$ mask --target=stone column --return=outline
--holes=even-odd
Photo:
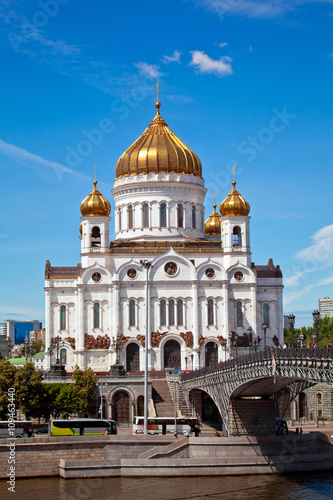
[[[198,320],[198,286],[196,283],[192,283],[192,288],[193,308],[193,346],[194,348],[198,348],[199,335]]]
[[[77,347],[78,353],[78,364],[81,369],[84,369],[85,367],[84,351],[85,347],[84,326],[84,297],[83,290],[80,286],[78,289],[78,333],[77,337],[78,343]]]
[[[50,347],[51,343],[51,323],[50,319],[51,311],[51,295],[50,291],[46,290],[45,291],[45,371],[49,370],[51,365],[51,361],[50,356],[48,352],[48,348]]]
[[[252,330],[253,340],[255,339],[258,334],[257,321],[257,289],[255,285],[254,285],[252,286],[251,287],[251,292],[252,312],[252,326],[251,324]]]

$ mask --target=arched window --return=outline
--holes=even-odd
[[[177,300],[177,325],[183,325],[183,301],[184,300],[181,299]]]
[[[195,229],[196,227],[196,210],[195,206],[192,206],[192,228]]]
[[[214,325],[214,309],[213,311],[214,306],[213,299],[209,299],[208,302],[207,306],[208,308],[208,325]]]
[[[119,231],[123,230],[122,229],[122,216],[121,209],[119,209]]]
[[[243,326],[243,315],[242,306],[242,302],[237,302],[237,327]]]
[[[142,207],[143,213],[143,227],[149,227],[149,208],[148,203],[144,203]]]
[[[127,210],[128,210],[128,229],[133,229],[133,207],[130,205]]]
[[[160,324],[161,326],[166,325],[166,302],[163,298],[160,303]]]
[[[66,364],[67,362],[67,353],[66,349],[61,349],[60,352],[60,363],[62,364]]]
[[[263,306],[263,322],[267,324],[268,328],[269,326],[269,304],[265,303]]]
[[[91,243],[92,247],[100,247],[101,243],[101,241],[100,228],[96,226],[92,228],[91,239]]]
[[[99,328],[100,326],[100,305],[99,303],[95,303],[94,306],[94,316],[93,320],[94,328]]]
[[[239,226],[235,226],[233,229],[233,234],[232,245],[235,246],[240,246],[242,245],[241,238],[241,230]]]
[[[169,326],[173,326],[175,324],[174,309],[174,300],[170,300],[169,303]]]
[[[166,204],[164,203],[163,202],[160,206],[160,227],[166,227]]]
[[[178,228],[182,228],[184,227],[183,222],[183,206],[180,204],[178,204],[177,211],[178,224]]]
[[[134,300],[130,300],[129,303],[129,326],[135,326],[135,302]]]
[[[66,307],[67,306],[63,305],[60,308],[60,330],[65,330],[66,328]]]

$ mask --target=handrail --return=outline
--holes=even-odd
[[[248,367],[248,366],[256,363],[263,364],[269,364],[273,363],[273,353],[277,366],[280,360],[284,360],[291,361],[292,359],[297,360],[311,360],[315,361],[322,360],[333,359],[333,346],[329,346],[325,347],[279,348],[274,348],[268,347],[262,351],[254,351],[246,355],[239,356],[235,358],[199,369],[189,373],[180,375],[180,381],[182,382],[213,373],[220,372],[227,372],[231,370]]]

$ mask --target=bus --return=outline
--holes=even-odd
[[[52,420],[50,424],[51,436],[75,436],[90,435],[117,434],[117,429],[116,422],[113,420],[100,419],[86,418],[76,418],[78,419],[56,420]]]
[[[32,436],[33,430],[33,426],[31,421],[0,421],[0,438],[17,438],[28,437]]]
[[[148,434],[154,435],[163,434],[174,434],[176,430],[175,425],[175,417],[149,417],[148,420]],[[184,435],[188,436],[192,435],[199,436],[200,432],[200,424],[197,418],[193,418],[181,417],[177,417],[177,432]],[[133,426],[133,434],[143,434],[144,430],[144,417],[140,416],[135,416]]]

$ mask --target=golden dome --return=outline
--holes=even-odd
[[[213,206],[214,210],[213,212],[206,221],[205,224],[205,235],[220,235],[221,233],[221,227],[220,223],[221,221],[221,217],[216,210],[217,205],[216,205],[215,201]]]
[[[233,187],[232,190],[221,204],[219,208],[222,217],[227,215],[232,216],[238,216],[247,215],[250,211],[250,205],[241,195],[235,188],[236,183],[234,179],[232,183]]]
[[[116,166],[116,177],[143,174],[163,172],[169,173],[174,172],[178,174],[189,174],[200,177],[202,176],[202,166],[200,160],[197,155],[176,136],[168,126],[161,116],[159,110],[161,105],[158,101],[155,105],[157,109],[156,115],[145,131],[122,155],[119,159]]]
[[[85,198],[81,204],[80,208],[82,216],[99,216],[97,215],[107,216],[110,214],[111,208],[110,204],[98,190],[96,186],[97,186],[97,182],[95,179],[93,183],[94,184],[94,188],[90,194]]]

